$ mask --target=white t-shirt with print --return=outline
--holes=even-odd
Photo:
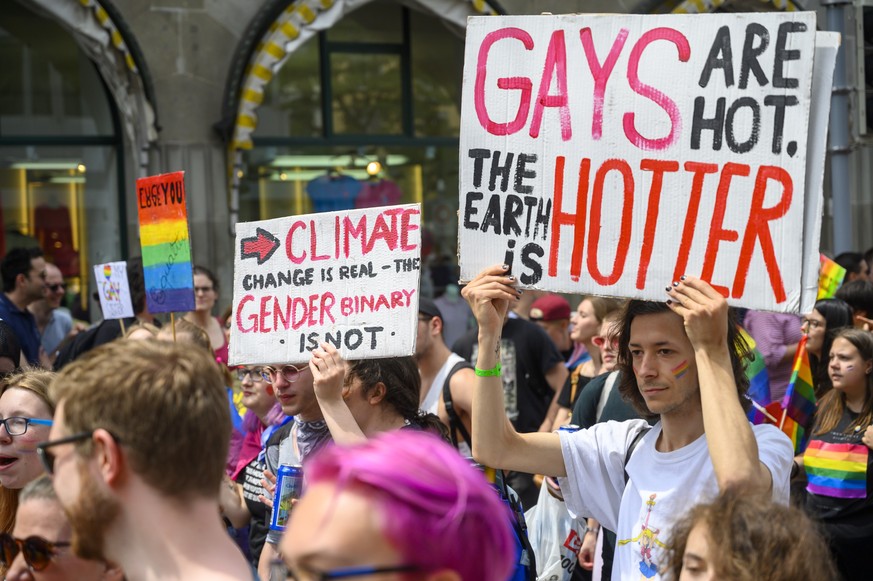
[[[662,579],[657,570],[665,566],[664,549],[668,546],[672,525],[694,505],[714,499],[719,490],[704,435],[685,447],[671,452],[657,452],[655,444],[661,432],[661,423],[656,424],[639,442],[626,468],[630,480],[625,487],[624,466],[627,451],[634,438],[647,425],[642,419],[624,422],[609,421],[575,433],[559,432],[568,477],[558,479],[570,514],[576,518],[593,517],[608,529],[616,532],[618,541],[615,553],[612,580]],[[753,430],[758,446],[759,458],[770,470],[773,480],[773,501],[788,504],[790,470],[793,459],[793,448],[789,439],[773,425],[754,425]]]

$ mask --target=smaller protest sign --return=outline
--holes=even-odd
[[[137,198],[139,211],[140,235],[148,310],[152,313],[193,311],[195,307],[191,258],[184,180],[184,171],[137,179]]]
[[[104,319],[120,319],[134,316],[126,270],[126,265],[124,261],[94,265],[94,270],[100,303]]]
[[[846,270],[838,264],[824,255],[820,256],[821,265],[819,277],[819,287],[817,299],[819,300],[827,298],[832,298],[843,282],[846,274]]]
[[[415,347],[420,269],[420,205],[412,204],[295,216],[237,224],[234,275],[233,314],[230,344],[230,364],[306,363],[310,357],[309,352],[324,342],[334,345],[346,360],[412,355]]]

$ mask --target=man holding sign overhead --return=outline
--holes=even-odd
[[[693,503],[714,498],[720,490],[738,486],[751,493],[766,494],[785,505],[788,500],[788,485],[793,453],[790,441],[774,426],[751,426],[741,403],[747,384],[742,365],[743,347],[725,301],[708,283],[688,276],[668,287],[666,302],[630,301],[622,320],[619,347],[619,366],[623,377],[620,390],[643,414],[656,416],[661,420],[650,429],[644,420],[602,423],[577,432],[517,434],[503,413],[499,358],[500,330],[504,314],[518,298],[517,281],[503,264],[484,269],[463,291],[479,323],[479,349],[475,372],[479,377],[473,400],[473,453],[478,462],[498,468],[558,476],[568,510],[576,517],[593,516],[618,537],[612,578],[656,578],[663,565],[662,549],[669,546],[671,526]]]
[[[568,510],[574,517],[594,517],[618,536],[612,579],[659,578],[674,521],[691,506],[734,486],[787,504],[793,450],[790,441],[773,426],[751,426],[743,409],[747,384],[742,361],[747,350],[729,313],[728,304],[766,311],[793,312],[811,309],[816,290],[827,110],[838,37],[816,31],[815,13],[788,14],[523,16],[470,18],[467,29],[461,127],[459,237],[461,278],[470,282],[463,292],[479,322],[478,381],[473,400],[473,453],[479,462],[498,468],[558,476]],[[603,423],[575,432],[517,434],[502,412],[499,325],[520,294],[518,287],[630,298],[622,318],[618,355],[622,394],[642,413],[660,420],[650,429],[643,420]]]

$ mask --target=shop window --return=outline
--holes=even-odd
[[[122,170],[121,141],[112,103],[95,67],[61,26],[32,12],[17,2],[5,3],[0,18],[0,134],[0,254],[16,246],[40,246],[48,259],[60,268],[67,284],[68,306],[86,309],[93,264],[125,258],[120,225],[123,221],[121,177]]]
[[[254,149],[244,152],[244,168],[240,175],[240,220],[256,220],[313,212],[415,202],[423,204],[423,257],[451,274],[456,263],[458,191],[458,144],[463,53],[463,39],[453,34],[438,18],[421,13],[389,0],[377,0],[348,15],[329,30],[316,36],[292,53],[265,90],[264,101],[258,110],[259,124],[253,135]],[[452,275],[433,281],[437,292]]]

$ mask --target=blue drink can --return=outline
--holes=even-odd
[[[293,499],[300,499],[303,487],[303,471],[302,466],[280,465],[277,472],[277,478],[270,524],[270,530],[283,532],[287,524]]]

